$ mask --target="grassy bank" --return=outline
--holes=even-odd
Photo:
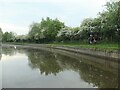
[[[113,52],[111,51],[119,50],[120,49],[118,44],[116,43],[106,43],[92,44],[85,43],[73,42],[75,43],[71,42],[68,42],[64,43],[53,43],[47,44],[43,44],[41,45],[52,46],[60,46],[73,47],[78,48],[91,49],[103,51]],[[42,44],[32,43],[17,43],[14,42],[10,43],[6,43],[4,44],[9,44],[22,45],[30,45],[28,44],[36,45],[40,45]]]
[[[95,44],[81,43],[52,43],[47,45],[58,46],[66,46],[79,48],[92,49],[104,51],[109,51],[109,52],[113,51],[118,50],[120,49],[118,44],[116,43],[103,43]]]

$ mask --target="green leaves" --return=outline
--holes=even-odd
[[[1,27],[0,29],[0,43],[2,40],[2,35],[3,33]]]
[[[119,37],[118,39],[118,31],[117,31],[120,27],[120,2],[108,2],[106,5],[106,11],[105,9],[102,13],[101,12],[97,18],[88,18],[82,21],[84,22],[81,23],[81,27],[80,25],[82,32],[80,33],[84,33],[84,38],[86,38],[91,31],[94,32],[100,33],[99,34],[99,36],[102,37],[103,40],[107,40],[112,42],[115,41],[115,42],[118,41]]]
[[[18,41],[22,39],[20,39],[21,38],[29,42],[39,42],[37,43],[46,42],[63,41],[80,41],[80,40],[84,41],[88,41],[88,39],[91,33],[95,35],[91,35],[93,36],[100,40],[106,41],[117,42],[118,42],[120,33],[120,1],[115,1],[117,2],[112,1],[114,2],[109,2],[105,4],[106,8],[103,12],[99,13],[99,15],[95,18],[88,18],[84,19],[79,27],[69,27],[65,26],[63,22],[59,21],[56,17],[56,19],[52,19],[48,17],[44,19],[43,17],[41,21],[42,22],[32,23],[30,26],[30,30],[28,34],[28,36],[21,36],[19,39]],[[14,34],[7,32],[3,34],[3,40],[6,41],[13,41],[14,39]],[[1,31],[0,32],[0,41],[2,36]]]
[[[61,22],[57,19],[55,19],[53,20],[48,17],[45,19],[41,19],[43,20],[39,23],[34,23],[30,26],[29,37],[34,39],[41,40],[39,39],[44,39],[45,37],[46,40],[50,40],[51,41],[55,40],[55,38],[57,35],[58,31],[60,31],[60,29],[64,27],[64,23]]]
[[[12,32],[5,32],[3,35],[3,42],[13,42],[15,39],[15,34]]]

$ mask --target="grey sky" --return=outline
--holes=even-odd
[[[0,0],[0,27],[2,28],[3,32],[8,31],[12,31],[17,33],[18,34],[27,34],[27,33],[29,30],[29,25],[34,22],[40,22],[42,17],[45,18],[48,16],[49,17],[55,19],[53,18],[58,18],[60,21],[65,22],[65,25],[74,27],[75,26],[80,26],[81,21],[86,18],[92,17],[96,17],[98,13],[102,11],[106,2],[106,0]]]

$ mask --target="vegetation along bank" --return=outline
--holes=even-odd
[[[105,10],[99,13],[96,17],[97,18],[88,18],[84,19],[78,27],[70,27],[66,26],[64,22],[62,22],[56,18],[57,19],[52,19],[48,17],[44,19],[44,18],[39,22],[32,23],[29,28],[29,30],[28,34],[24,35],[18,35],[13,32],[2,32],[2,28],[0,28],[0,42],[14,44],[44,44],[48,46],[53,46],[60,49],[61,48],[65,50],[67,49],[71,50],[75,49],[73,50],[88,51],[89,53],[89,50],[99,51],[100,52],[99,55],[102,52],[106,52],[102,55],[106,55],[112,57],[117,57],[116,53],[119,53],[120,47],[119,49],[120,41],[120,1],[114,2],[116,1],[111,1],[113,2],[107,2],[105,6]],[[99,53],[97,52],[93,52],[97,54]]]

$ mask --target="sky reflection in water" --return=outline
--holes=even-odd
[[[69,54],[58,51],[52,50],[50,53],[50,51],[31,49],[19,49],[21,48],[15,49],[11,47],[12,48],[3,48],[2,51],[2,82],[2,87],[5,88],[43,88],[47,87],[51,88],[54,87],[63,88],[67,87],[72,88],[85,88],[98,87],[109,88],[113,87],[113,88],[118,86],[117,69],[117,63],[108,61],[106,60],[102,60],[102,63],[98,62],[101,61],[97,58],[85,56],[83,55]]]

